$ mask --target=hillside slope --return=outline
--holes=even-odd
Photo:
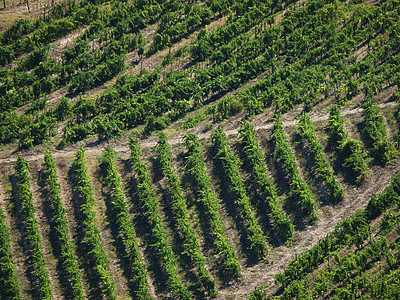
[[[397,231],[399,155],[398,142],[399,136],[400,30],[400,1],[225,1],[140,0],[132,2],[90,1],[57,3],[42,15],[17,21],[0,34],[0,215],[4,214],[0,228],[4,242],[0,254],[9,271],[0,273],[1,298],[110,298],[252,298],[341,298],[353,295],[396,298],[398,271]],[[366,284],[373,277],[389,284],[376,293],[376,287]],[[308,258],[318,252],[314,261]]]

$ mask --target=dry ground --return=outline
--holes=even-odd
[[[274,275],[283,270],[296,255],[312,247],[327,234],[333,231],[337,222],[353,214],[355,210],[364,208],[373,193],[381,191],[389,182],[391,177],[400,171],[400,158],[385,167],[370,165],[371,178],[361,185],[357,186],[345,183],[342,174],[337,174],[346,191],[344,199],[340,204],[333,206],[319,202],[319,219],[315,224],[296,231],[292,247],[280,246],[273,249],[267,260],[254,264],[248,264],[246,250],[240,245],[241,233],[236,220],[230,213],[224,201],[220,203],[222,208],[221,212],[228,235],[238,253],[243,270],[242,275],[238,282],[223,283],[222,279],[218,277],[218,262],[213,255],[213,251],[203,235],[196,206],[192,203],[189,210],[196,232],[200,235],[201,247],[207,258],[207,267],[216,279],[220,292],[219,299],[243,299],[251,290],[262,284],[271,284],[271,292],[276,289],[273,283]],[[129,289],[123,275],[121,263],[114,247],[107,218],[102,184],[99,178],[98,159],[105,146],[112,146],[117,152],[121,177],[126,191],[130,181],[127,167],[130,150],[127,146],[129,135],[117,140],[112,139],[104,143],[86,146],[87,163],[96,193],[97,204],[96,209],[98,226],[101,231],[106,251],[110,258],[110,266],[117,284],[118,294],[129,295]],[[42,204],[37,171],[42,169],[43,154],[33,150],[21,154],[30,162],[33,180],[32,189],[34,193],[42,235],[44,239],[44,248],[49,270],[52,277],[55,296],[61,295],[54,259],[48,240],[48,227]],[[68,181],[68,170],[78,146],[71,146],[66,149],[53,151],[59,170],[63,201],[67,209],[67,217],[71,231],[71,236],[75,240],[79,225],[73,214],[71,187]],[[3,175],[2,189],[5,193],[0,196],[0,204],[9,216],[13,213],[10,209],[11,198],[10,183],[6,174],[14,174],[13,167],[17,156],[4,157],[4,152],[0,162],[0,169]],[[11,218],[8,222],[13,234],[13,249],[16,259],[16,266],[21,279],[24,295],[30,295],[29,281],[26,276],[24,257],[19,242],[16,220]],[[268,111],[255,117],[252,122],[255,126],[260,143],[266,145],[273,125],[271,121],[272,111]],[[321,141],[325,145],[326,134],[323,128],[327,125],[329,101],[319,104],[310,113],[310,117],[317,126]],[[363,121],[361,108],[356,104],[350,103],[342,109],[343,118],[349,122],[350,135],[360,137],[356,126]],[[181,154],[185,151],[182,142],[182,137],[185,131],[169,139],[175,159],[175,167],[182,175],[183,165]],[[296,117],[303,109],[299,107],[282,116],[283,125],[293,148],[295,147],[292,139]],[[151,136],[141,141],[143,155],[150,170],[152,166],[150,157],[154,157],[154,148],[157,142],[157,136]],[[236,140],[241,115],[220,123],[232,141]],[[381,110],[394,112],[396,103],[388,99],[396,91],[392,88],[387,88],[378,99]],[[212,130],[204,132],[201,124],[185,132],[193,132],[198,134],[201,140],[207,141]],[[163,289],[154,285],[154,271],[150,271],[151,295],[166,295]],[[174,235],[169,223],[165,204],[162,203],[161,213],[169,232]],[[144,239],[139,237],[140,248],[144,257],[148,257]],[[190,269],[179,275],[190,283]],[[208,157],[208,173],[213,176],[212,163]],[[279,180],[273,168],[269,172],[275,180]],[[164,183],[155,181],[155,188],[160,189]],[[193,201],[191,193],[186,190],[186,196]],[[128,199],[129,206],[134,210],[133,203]],[[215,190],[219,194],[218,183]],[[213,181],[217,183],[218,179],[213,177]],[[305,166],[300,169],[305,173]],[[157,192],[158,198],[163,194]],[[172,242],[177,239],[172,237]]]

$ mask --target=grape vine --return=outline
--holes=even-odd
[[[217,197],[211,188],[211,184],[209,176],[206,173],[202,153],[200,149],[200,143],[197,137],[193,134],[188,134],[184,136],[185,145],[188,150],[188,156],[186,162],[186,169],[191,175],[195,181],[198,188],[198,198],[203,206],[205,216],[215,236],[216,241],[215,242],[220,255],[221,255],[225,270],[229,275],[235,278],[239,276],[241,268],[234,250],[230,244],[224,229],[220,213],[220,208]]]

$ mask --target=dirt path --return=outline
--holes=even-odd
[[[234,286],[221,290],[218,299],[242,299],[249,295],[250,292],[260,285],[272,283],[271,290],[277,289],[273,282],[275,274],[283,271],[290,261],[294,259],[297,255],[314,246],[329,233],[333,231],[338,221],[343,220],[356,210],[365,208],[365,207],[373,193],[380,192],[389,183],[392,176],[400,172],[400,159],[398,159],[384,168],[377,166],[371,168],[371,177],[362,187],[350,186],[346,186],[347,194],[342,203],[334,207],[325,206],[319,213],[319,219],[315,225],[309,226],[304,230],[295,232],[294,241],[294,245],[289,248],[282,246],[275,249],[267,261],[245,269],[242,277],[239,283]]]
[[[316,224],[295,233],[293,246],[289,248],[282,246],[275,248],[266,261],[244,268],[242,276],[238,282],[220,287],[219,299],[241,299],[249,295],[252,290],[258,286],[271,283],[271,290],[277,289],[273,282],[274,277],[277,273],[282,272],[289,262],[299,254],[315,245],[329,233],[333,231],[337,222],[353,214],[355,210],[364,208],[373,193],[380,192],[389,182],[391,177],[400,171],[400,158],[386,167],[374,166],[370,168],[371,178],[360,187],[344,184],[347,193],[342,203],[334,207],[323,205],[319,212],[319,219]],[[106,146],[112,146],[121,157],[128,157],[130,150],[120,139],[119,146],[114,139],[106,143],[86,147],[86,155],[97,156]],[[340,111],[345,120],[362,120],[362,107],[350,103]],[[271,119],[272,111],[268,111],[255,117],[253,121],[256,130],[272,129],[273,123]],[[316,109],[310,112],[310,117],[314,123],[325,122],[329,119],[329,112],[323,107],[329,107],[329,103],[324,102]],[[281,117],[285,130],[291,131],[297,122],[296,116],[303,110],[300,106]],[[78,146],[74,146],[69,149],[54,151],[53,155],[56,160],[62,161],[67,165],[74,155]],[[239,125],[238,118],[232,118],[226,122],[219,124],[226,129],[227,136],[234,136],[238,134]],[[152,136],[141,141],[144,153],[148,154],[157,143],[157,136]],[[183,132],[168,139],[171,146],[181,148]],[[187,131],[198,133],[200,139],[204,140],[209,138],[211,131],[205,132],[200,132],[199,128],[193,128]],[[34,162],[43,159],[43,153],[24,156],[29,161]],[[0,159],[0,164],[4,164],[6,169],[10,167],[6,165],[16,161],[16,156]],[[379,105],[381,109],[387,107],[392,108],[396,106],[396,102],[382,101]],[[118,288],[122,291],[126,291],[125,282]],[[112,267],[114,269],[118,264],[114,263]],[[108,235],[105,240],[111,240]],[[94,174],[92,169],[92,179]]]
[[[121,154],[130,152],[129,147],[124,145],[120,145],[114,146],[115,142],[112,141],[91,147],[86,147],[85,149],[86,153],[91,154],[101,152],[108,146],[113,147],[117,153]],[[329,113],[325,111],[321,111],[317,112],[311,112],[310,117],[314,123],[328,120],[329,116]],[[64,150],[53,150],[53,157],[55,158],[74,155],[77,150],[77,146],[70,149]],[[358,115],[362,114],[362,107],[345,107],[341,112],[342,116]],[[288,114],[282,116],[283,127],[291,127],[297,124],[298,120],[293,117],[293,110],[290,113],[290,118],[288,118]],[[153,135],[146,139],[141,141],[141,148],[152,148],[156,146],[158,138]],[[168,141],[171,146],[174,146],[182,143],[185,132],[177,135],[169,139]],[[270,129],[273,127],[273,123],[269,120],[265,120],[267,121],[259,125],[255,125],[255,130]],[[43,159],[43,153],[24,156],[27,161],[33,161]],[[7,164],[16,162],[18,156],[14,156],[9,158],[0,158],[0,164]],[[211,131],[203,132],[198,133],[199,138],[202,140],[208,139],[211,135]],[[387,107],[394,107],[398,104],[395,102],[387,102],[379,104],[380,109]],[[233,136],[238,134],[239,126],[235,128],[231,129],[225,131],[228,136]],[[301,108],[294,111],[300,113]],[[223,124],[221,124],[222,128]]]

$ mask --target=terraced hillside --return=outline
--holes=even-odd
[[[5,299],[55,298],[125,299],[170,298],[188,299],[217,298],[346,298],[356,296],[393,299],[398,297],[398,250],[399,148],[400,6],[398,1],[219,1],[140,1],[129,2],[109,1],[54,3],[43,16],[17,21],[0,34],[0,174],[0,263],[0,296]]]

